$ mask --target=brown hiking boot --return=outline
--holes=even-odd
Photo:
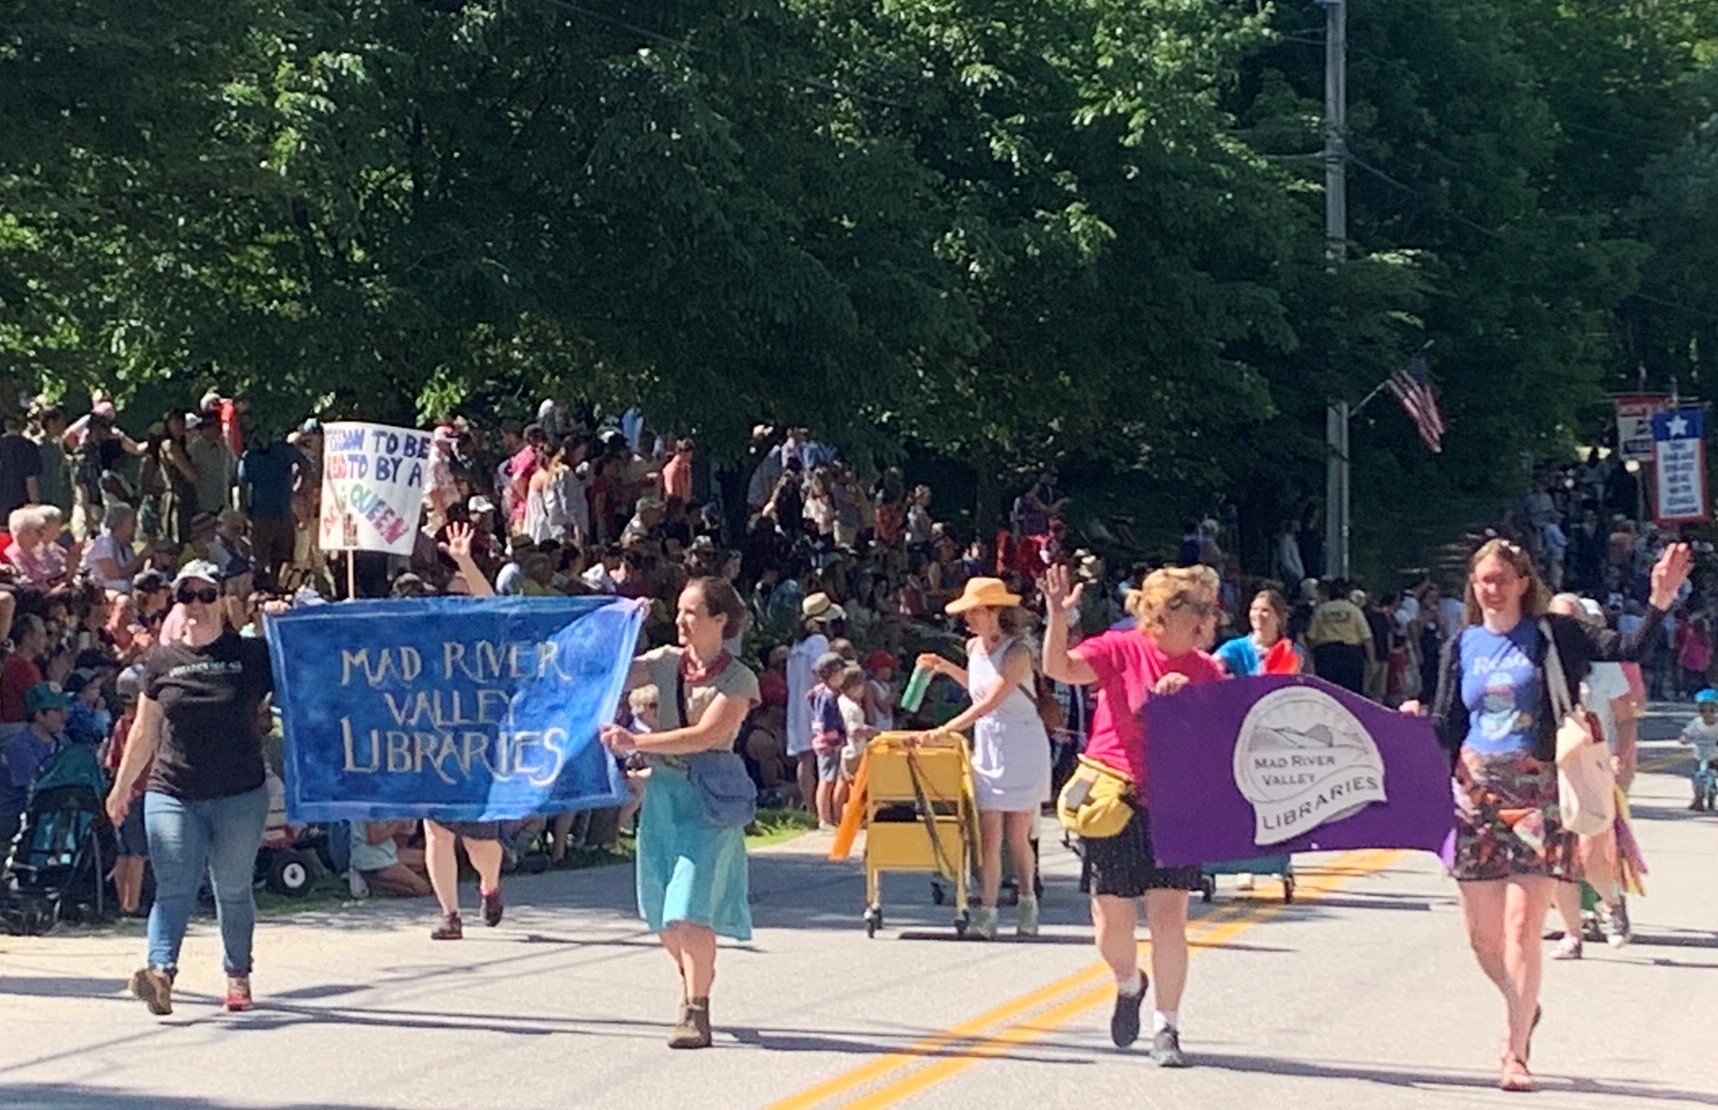
[[[709,1013],[709,1001],[707,997],[693,1000],[682,1005],[680,1020],[669,1037],[668,1046],[672,1049],[693,1049],[711,1047],[712,1037]]]
[[[462,920],[458,911],[442,914],[438,927],[431,932],[431,940],[458,940],[463,938],[463,929]]]
[[[500,887],[492,891],[480,891],[480,905],[482,917],[485,925],[489,927],[498,926],[502,920],[504,907]]]
[[[151,1013],[157,1016],[166,1016],[172,1014],[172,977],[167,971],[153,967],[145,967],[136,971],[130,981],[130,988],[135,997],[143,1001]]]

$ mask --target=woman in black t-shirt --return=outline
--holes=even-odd
[[[240,1012],[251,1008],[250,972],[255,910],[252,888],[254,868],[268,813],[262,745],[262,704],[272,691],[272,674],[265,641],[241,638],[231,625],[212,562],[189,563],[174,580],[175,597],[188,616],[182,638],[153,647],[144,660],[143,695],[105,808],[117,828],[131,806],[132,785],[153,758],[144,805],[149,852],[157,878],[156,898],[148,922],[148,963],[131,977],[131,990],[156,1015],[168,1015],[180,949],[205,870],[212,880],[225,956],[227,1010]]]

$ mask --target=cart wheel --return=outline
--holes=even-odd
[[[300,898],[307,893],[314,879],[314,872],[307,856],[295,850],[285,850],[276,854],[267,881],[269,888],[279,894]]]
[[[947,895],[942,886],[938,883],[933,881],[931,885],[933,904],[940,906],[944,904],[947,900]]]
[[[1293,904],[1296,884],[1292,875],[1285,875],[1282,877],[1283,887],[1283,902],[1286,904]]]
[[[1212,902],[1216,889],[1216,882],[1214,876],[1201,876],[1201,899],[1203,903],[1208,903]]]

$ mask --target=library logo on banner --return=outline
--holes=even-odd
[[[1356,716],[1334,698],[1316,687],[1297,685],[1280,688],[1261,697],[1249,710],[1241,726],[1234,751],[1234,782],[1254,809],[1254,842],[1262,847],[1286,842],[1324,825],[1349,817],[1371,803],[1386,803],[1384,761],[1371,735]]]

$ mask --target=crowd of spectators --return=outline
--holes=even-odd
[[[830,729],[857,738],[895,727],[904,660],[961,643],[944,607],[974,577],[999,577],[1035,611],[1043,568],[1062,562],[1086,584],[1075,635],[1095,635],[1123,620],[1125,592],[1162,563],[1209,564],[1222,580],[1220,639],[1257,633],[1260,618],[1294,641],[1307,669],[1378,701],[1395,704],[1429,691],[1443,641],[1463,624],[1462,599],[1430,579],[1382,596],[1319,575],[1323,558],[1314,517],[1286,522],[1272,541],[1269,573],[1249,574],[1224,549],[1236,530],[1234,507],[1184,525],[1178,547],[1152,555],[1135,545],[1116,569],[1080,543],[1054,469],[1025,477],[1003,528],[981,535],[937,519],[934,492],[895,467],[869,468],[800,427],[753,429],[746,467],[728,481],[702,461],[693,439],[653,430],[636,410],[606,423],[548,399],[529,423],[485,424],[453,413],[435,424],[421,528],[411,556],[356,555],[349,575],[358,596],[599,594],[651,600],[650,643],[670,641],[674,600],[689,578],[714,575],[734,584],[748,605],[746,627],[728,646],[759,672],[762,704],[748,722],[739,747],[769,801],[817,809],[816,750],[829,744],[811,710],[826,685]],[[321,427],[254,418],[243,399],[208,393],[191,412],[169,411],[134,440],[103,396],[73,420],[52,405],[7,417],[0,453],[0,637],[8,641],[0,669],[0,819],[16,807],[44,732],[97,742],[124,720],[142,653],[174,632],[173,575],[192,559],[215,564],[240,621],[256,629],[265,604],[350,593],[342,563],[318,550]],[[1498,525],[1536,553],[1551,580],[1604,597],[1613,623],[1637,619],[1647,572],[1665,538],[1611,509],[1635,494],[1607,459],[1544,472],[1521,508]],[[1710,621],[1698,592],[1649,671],[1657,688],[1703,686],[1712,658]],[[355,830],[355,854],[380,891],[419,893],[410,830],[382,824]],[[1086,692],[1040,681],[1039,703],[1063,763],[1078,749],[1088,716]],[[542,830],[556,859],[572,848],[611,842],[631,816],[627,813],[552,820]],[[648,729],[655,691],[637,691],[622,711],[634,728]],[[959,691],[928,701],[916,724],[954,716]],[[448,541],[470,529],[469,559],[455,558]]]

